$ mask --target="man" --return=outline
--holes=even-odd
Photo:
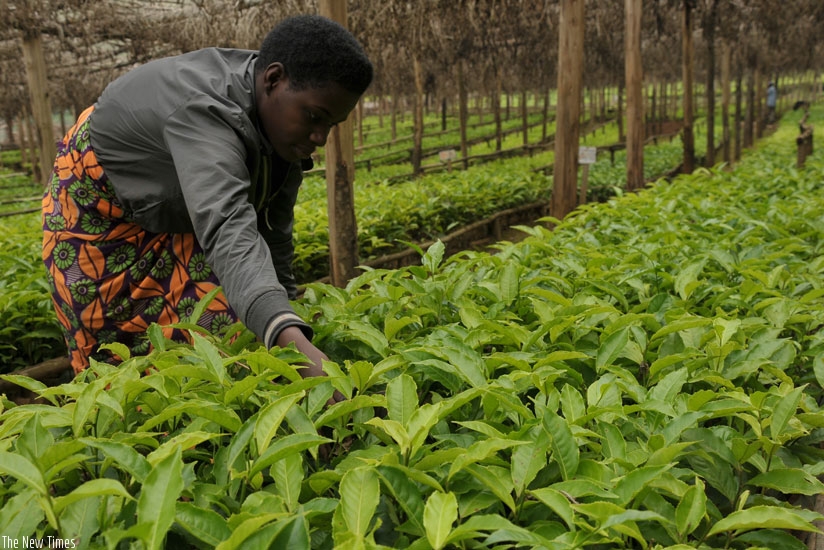
[[[320,375],[324,354],[311,343],[312,328],[295,314],[288,300],[296,298],[296,286],[291,270],[293,209],[304,168],[311,165],[310,154],[325,144],[330,128],[346,118],[372,80],[373,68],[357,41],[342,26],[320,16],[298,16],[284,20],[267,34],[259,51],[209,48],[147,63],[118,78],[107,87],[94,106],[86,110],[59,145],[52,182],[43,199],[44,240],[43,255],[53,290],[52,296],[76,373],[87,367],[101,342],[124,342],[135,354],[149,351],[145,331],[152,322],[166,326],[186,319],[218,333],[240,320],[268,346],[293,344],[311,360],[304,375]],[[188,319],[199,300],[220,285],[222,289],[198,319]],[[186,336],[167,327],[167,337],[182,341]]]

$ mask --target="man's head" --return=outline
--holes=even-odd
[[[290,162],[309,157],[316,148],[324,145],[332,127],[345,120],[371,82],[373,74],[372,66],[359,44],[349,32],[337,23],[319,16],[297,16],[285,20],[274,28],[263,41],[256,67],[256,101],[258,115],[265,134],[279,156]]]
[[[373,76],[373,67],[358,41],[341,25],[325,17],[314,15],[300,15],[285,19],[271,30],[264,39],[260,48],[256,71],[262,71],[271,64],[277,62],[283,65],[285,73],[293,88],[320,87],[332,82],[336,83],[345,89],[361,95],[371,83]]]

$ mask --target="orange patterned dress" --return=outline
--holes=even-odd
[[[88,123],[91,107],[82,113],[77,122],[58,145],[53,178],[42,200],[43,254],[58,320],[62,326],[74,371],[79,372],[89,366],[89,359],[110,360],[111,355],[98,350],[99,344],[117,342],[127,345],[134,355],[148,353],[150,345],[145,333],[151,322],[163,325],[166,336],[177,341],[186,341],[186,334],[167,325],[189,320],[198,301],[219,284],[193,234],[159,234],[147,232],[126,217],[91,146]],[[219,333],[239,320],[221,292],[209,304],[196,323],[214,333]]]

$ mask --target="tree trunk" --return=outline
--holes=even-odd
[[[558,100],[556,120],[554,179],[550,208],[551,215],[559,219],[563,218],[577,206],[577,183],[579,135],[579,127],[583,65],[585,16],[585,0],[561,0],[558,75]]]
[[[420,174],[422,161],[422,147],[424,116],[423,108],[424,94],[422,67],[420,59],[417,54],[413,59],[413,66],[415,90],[415,111],[413,121],[413,138],[412,167],[414,175]]]
[[[690,173],[695,169],[695,158],[693,126],[693,110],[694,92],[693,80],[694,72],[692,31],[693,27],[692,18],[693,0],[684,0],[683,6],[682,29],[682,49],[683,65],[682,70],[684,113],[683,132],[682,136],[683,142],[683,173]]]
[[[525,90],[522,90],[521,95],[521,105],[522,123],[522,127],[523,145],[527,146],[529,142],[529,121],[528,116],[527,93]]]
[[[755,69],[751,65],[748,75],[748,83],[747,100],[745,120],[744,136],[744,140],[743,144],[744,148],[748,148],[752,147],[754,140],[755,100]]]
[[[625,0],[625,75],[627,95],[627,123],[626,156],[627,160],[626,173],[626,189],[631,190],[641,189],[644,185],[643,164],[644,132],[643,82],[641,51],[641,36],[642,4],[641,0]]]
[[[338,287],[344,287],[348,281],[356,276],[356,268],[359,264],[358,253],[357,228],[354,205],[354,152],[353,117],[351,113],[345,121],[332,128],[326,148],[326,170],[329,230],[330,274],[331,283]],[[319,14],[347,26],[347,14],[346,3],[332,0],[320,0]]]
[[[501,151],[502,147],[503,132],[502,129],[502,117],[500,101],[503,92],[502,87],[502,71],[499,67],[496,71],[496,84],[493,101],[493,113],[495,122],[496,134],[496,151]]]
[[[467,136],[468,114],[468,97],[464,74],[463,60],[458,60],[456,68],[458,77],[459,109],[460,140],[461,142],[461,155],[464,169],[468,168],[468,143]]]
[[[740,71],[737,76],[736,83],[735,108],[734,127],[734,161],[738,161],[741,157],[742,145],[742,114],[743,92],[742,88],[743,84],[743,80]]]
[[[713,166],[715,162],[714,124],[715,120],[715,28],[717,16],[717,0],[711,0],[711,4],[708,11],[706,24],[704,25],[707,48],[706,69],[707,67],[706,94],[707,145],[705,166]]]
[[[32,134],[33,142],[37,143],[39,154],[37,158],[37,179],[44,187],[48,183],[54,162],[56,151],[48,82],[46,74],[46,64],[39,32],[25,35],[22,41],[22,47],[32,111],[36,127],[36,132]]]
[[[397,139],[397,119],[398,101],[398,97],[397,93],[392,96],[391,101],[391,115],[390,119],[391,135],[391,140],[394,141]]]
[[[444,95],[441,102],[441,130],[446,132],[447,128],[447,99]]]
[[[550,93],[549,89],[547,88],[544,94],[543,104],[542,123],[542,142],[545,142],[547,138],[548,114],[549,109]]]
[[[625,137],[624,114],[623,109],[623,99],[624,83],[623,81],[619,83],[617,91],[617,103],[616,107],[618,131],[618,142],[624,142],[626,138]]]
[[[755,73],[755,78],[754,89],[755,93],[754,106],[754,114],[756,138],[759,139],[763,136],[763,132],[765,127],[765,117],[762,108],[764,104],[764,95],[765,97],[762,73],[760,67],[756,66]]]
[[[730,44],[725,40],[722,47],[721,72],[722,100],[722,129],[723,151],[723,158],[724,162],[728,163],[732,162],[730,137],[731,137],[729,120],[730,112],[731,85],[730,78],[731,50]]]

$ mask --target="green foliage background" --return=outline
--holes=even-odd
[[[7,401],[0,419],[0,532],[12,536],[76,536],[83,547],[311,548],[806,548],[792,532],[812,531],[819,515],[806,509],[805,500],[821,493],[824,362],[824,162],[818,151],[801,171],[795,167],[793,127],[788,123],[731,169],[706,170],[577,211],[553,230],[523,228],[530,236],[518,244],[502,243],[498,254],[464,253],[444,260],[440,244],[422,252],[422,265],[398,270],[370,270],[342,289],[312,283],[297,308],[315,323],[317,343],[333,359],[324,366],[329,377],[301,379],[295,351],[259,349],[247,332],[234,341],[192,331],[192,345],[167,343],[156,326],[149,331],[155,348],[148,356],[131,358],[122,346],[111,346],[125,360],[118,366],[98,364],[70,383],[49,389],[27,378],[4,376],[39,393],[51,404],[15,406]],[[325,404],[335,389],[348,398],[330,407]]]

